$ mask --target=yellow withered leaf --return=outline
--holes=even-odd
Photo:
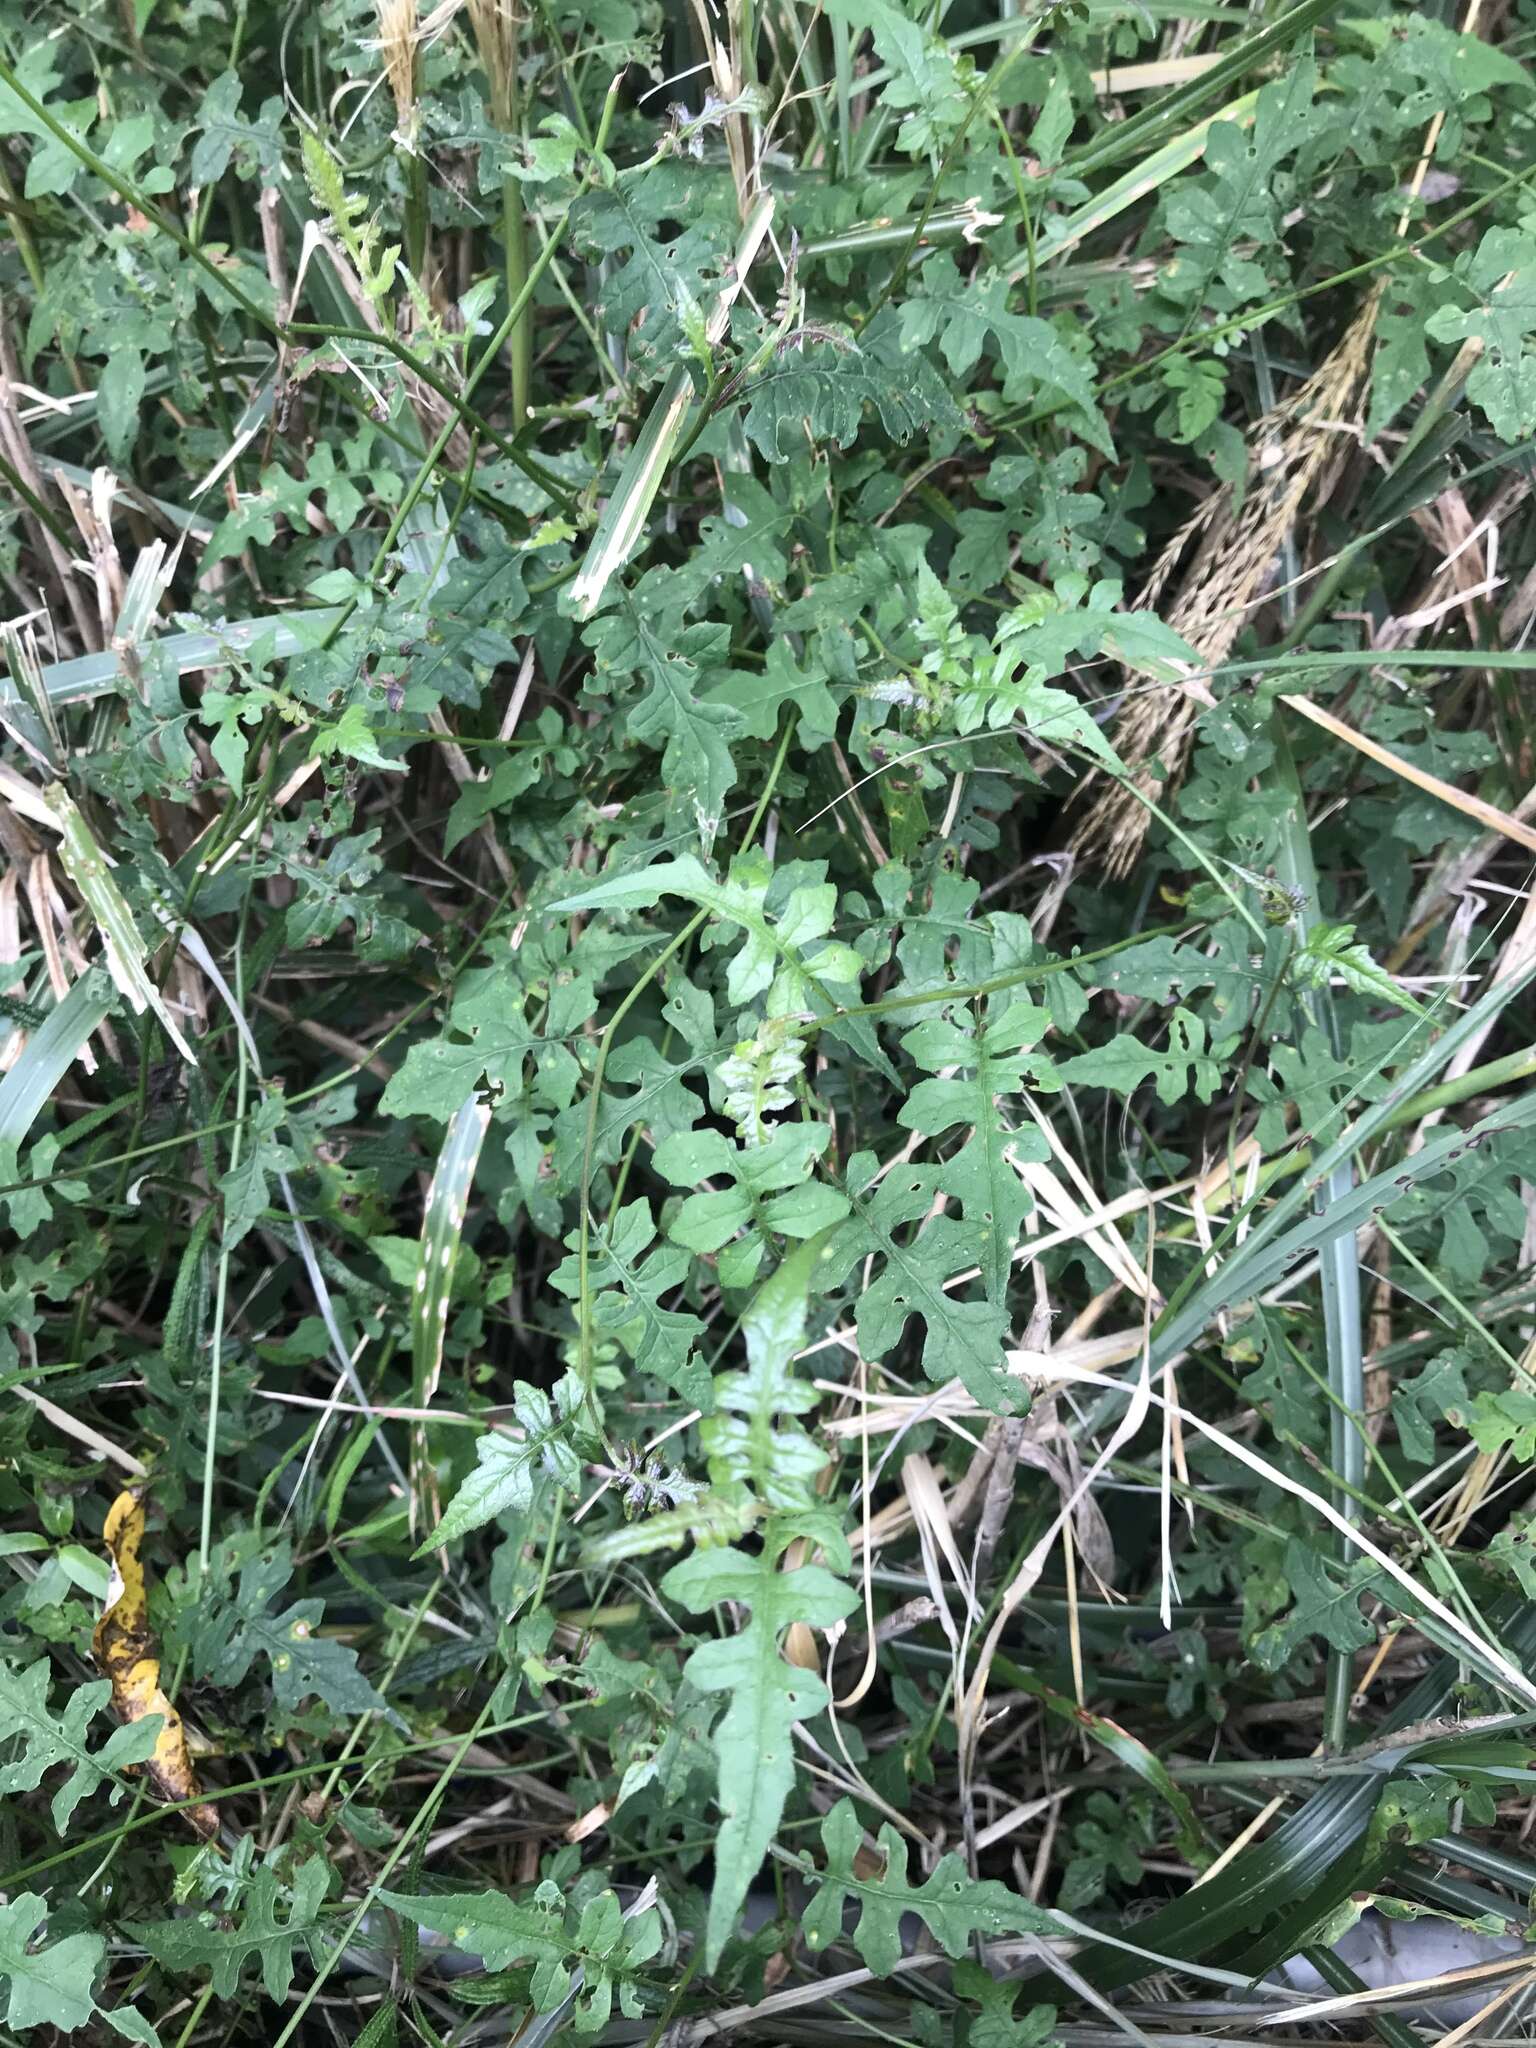
[[[139,1555],[145,1531],[142,1489],[129,1488],[118,1495],[106,1518],[102,1537],[112,1567],[105,1606],[94,1633],[93,1650],[98,1667],[111,1684],[113,1707],[122,1721],[131,1723],[157,1713],[163,1723],[146,1768],[153,1784],[166,1798],[176,1801],[198,1798],[200,1789],[189,1757],[183,1721],[160,1687],[160,1665],[148,1622],[144,1568]],[[200,1803],[187,1809],[186,1818],[201,1837],[211,1840],[218,1831],[218,1815],[213,1805]]]

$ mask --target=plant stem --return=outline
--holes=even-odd
[[[532,346],[531,293],[528,289],[526,227],[519,181],[510,176],[503,177],[502,212],[505,271],[509,307],[518,308],[509,333],[507,347],[511,385],[511,417],[514,430],[520,428],[528,416],[531,400]],[[548,263],[545,256],[540,269]]]

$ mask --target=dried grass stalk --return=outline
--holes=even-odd
[[[1168,545],[1138,600],[1139,608],[1153,607],[1192,546],[1196,547],[1166,620],[1214,668],[1227,657],[1295,519],[1309,497],[1326,495],[1358,418],[1379,302],[1378,286],[1330,356],[1303,387],[1254,424],[1249,482],[1239,505],[1226,485],[1211,495]],[[1150,814],[1135,792],[1157,799],[1178,785],[1187,764],[1204,693],[1200,686],[1138,684],[1121,711],[1112,737],[1135,788],[1092,774],[1079,787],[1080,810],[1070,847],[1081,858],[1100,861],[1113,878],[1127,875],[1139,857]]]
[[[487,77],[491,116],[498,127],[507,128],[516,99],[518,47],[522,18],[510,0],[466,0],[467,10],[481,63]]]

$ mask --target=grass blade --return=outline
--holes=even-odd
[[[1222,1959],[1255,1976],[1297,1951],[1313,1928],[1354,1889],[1371,1889],[1406,1852],[1406,1844],[1385,1829],[1368,1838],[1369,1823],[1392,1778],[1390,1765],[1368,1776],[1336,1779],[1320,1788],[1268,1839],[1248,1845],[1225,1868],[1218,1883],[1191,1889],[1171,1904],[1122,1928],[1143,1947],[1175,1957]],[[1435,1717],[1455,1695],[1461,1676],[1458,1660],[1447,1657],[1398,1699],[1381,1722],[1382,1734],[1404,1730]],[[1145,1964],[1124,1952],[1106,1948],[1078,1957],[1078,1966],[1101,1990],[1126,1986],[1147,1973]],[[1536,1612],[1506,1610],[1498,1616],[1512,1650],[1525,1658],[1536,1652]]]
[[[148,948],[138,932],[130,908],[110,875],[111,860],[104,854],[75,802],[60,782],[41,792],[12,770],[0,766],[0,790],[18,813],[60,834],[59,859],[102,935],[108,972],[136,1015],[151,1010],[188,1065],[197,1066],[196,1058],[146,971]]]
[[[78,979],[37,1030],[31,1034],[18,1060],[0,1080],[0,1144],[20,1145],[60,1081],[114,1005],[108,976],[95,970]]]
[[[345,608],[333,605],[272,617],[226,622],[211,628],[166,635],[141,644],[136,651],[140,661],[152,657],[169,663],[179,676],[220,665],[263,644],[281,658],[321,646],[328,631],[341,619]],[[57,705],[88,700],[112,690],[129,672],[120,653],[110,649],[43,666],[42,675],[48,698]]]
[[[428,1406],[436,1390],[441,1369],[445,1333],[468,1198],[490,1118],[490,1109],[474,1094],[463,1102],[450,1121],[427,1194],[411,1302],[411,1333],[413,1364],[413,1403],[418,1409]],[[417,1438],[424,1441],[424,1430],[418,1426]]]
[[[1171,139],[1074,212],[1053,219],[1034,260],[1040,263],[1055,259],[1203,158],[1211,127],[1220,121],[1246,126],[1252,119],[1259,95],[1255,90],[1227,104],[1182,134]],[[1031,266],[1028,258],[1008,271],[1009,282],[1016,282],[1028,275]]]
[[[1330,1465],[1337,1478],[1333,1505],[1348,1520],[1356,1519],[1366,1474],[1364,1427],[1365,1389],[1359,1260],[1353,1231],[1331,1235],[1319,1252],[1330,1407]],[[1302,903],[1298,921],[1303,939],[1322,921],[1317,878],[1300,779],[1285,735],[1277,720],[1271,720],[1277,763],[1290,800],[1280,826],[1280,879]],[[1352,1654],[1329,1646],[1323,1740],[1330,1749],[1341,1749],[1347,1737],[1353,1685]],[[1353,1159],[1343,1158],[1333,1164],[1314,1198],[1315,1213],[1322,1218],[1345,1208],[1356,1180]],[[1342,1036],[1330,990],[1324,987],[1301,997],[1337,1059],[1342,1051]],[[1335,1548],[1347,1559],[1349,1544],[1342,1537]]]

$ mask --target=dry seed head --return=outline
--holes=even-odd
[[[399,128],[404,135],[411,131],[416,103],[416,58],[418,11],[417,0],[377,0],[379,44],[384,70],[396,103]]]
[[[467,0],[467,7],[481,62],[487,76],[492,114],[498,125],[506,125],[516,102],[518,47],[522,18],[512,0]]]
[[[1193,542],[1199,541],[1166,620],[1213,669],[1226,659],[1303,504],[1328,479],[1353,442],[1350,431],[1363,389],[1381,291],[1377,286],[1333,352],[1305,385],[1254,424],[1248,438],[1252,457],[1246,495],[1235,513],[1227,486],[1213,493],[1166,547],[1137,603],[1141,609],[1154,604]],[[1187,764],[1203,699],[1196,688],[1167,684],[1139,687],[1125,702],[1112,736],[1135,789],[1090,774],[1079,787],[1078,800],[1087,800],[1072,834],[1072,851],[1082,858],[1100,860],[1112,878],[1124,877],[1138,859],[1151,814],[1133,790],[1155,800],[1178,785]]]

